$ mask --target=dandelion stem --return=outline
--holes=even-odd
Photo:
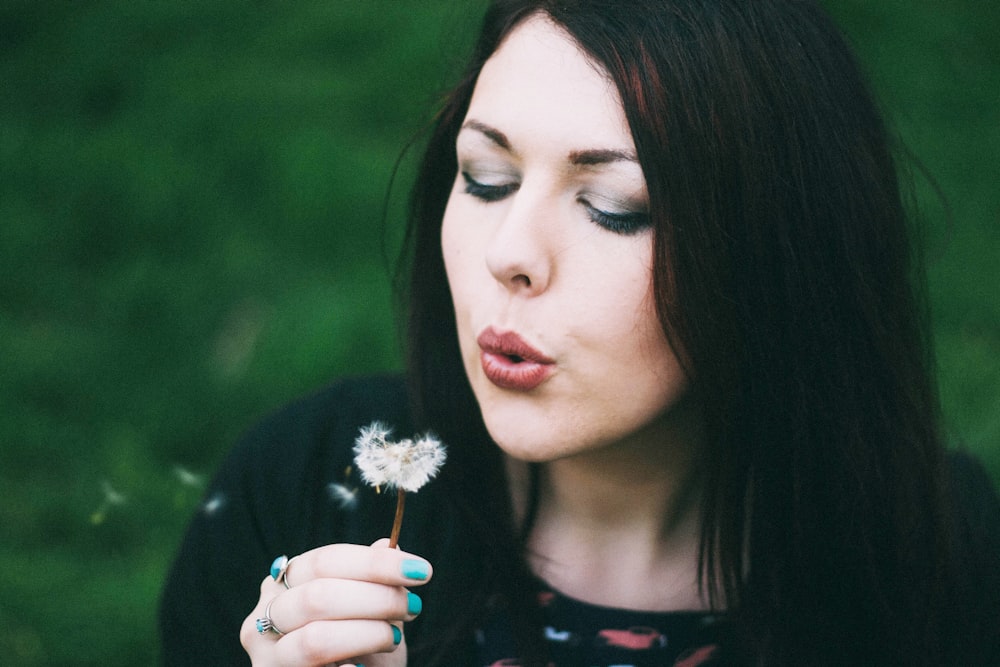
[[[397,502],[395,515],[390,537],[389,548],[396,548],[400,534],[405,505],[405,497],[406,493],[403,488],[398,488],[397,493]]]
[[[390,539],[390,547],[395,548],[398,543],[404,511],[406,491],[416,492],[436,474],[446,458],[445,449],[441,442],[429,432],[415,439],[406,439],[396,442],[388,439],[391,431],[380,422],[374,422],[367,427],[362,428],[354,444],[355,462],[365,482],[379,490],[382,485],[397,489],[397,506]]]

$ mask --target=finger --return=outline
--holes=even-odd
[[[275,597],[269,593],[276,583],[268,576],[263,579],[260,586],[261,594],[255,607],[250,612],[241,625],[239,634],[241,643],[245,650],[252,656],[259,655],[259,650],[268,650],[268,645],[272,643],[276,635],[270,632],[261,632],[258,627],[257,621],[264,617],[267,603]]]
[[[358,656],[396,651],[402,641],[402,633],[399,628],[384,621],[366,620],[338,620],[334,621],[315,621],[289,634],[279,637],[274,647],[277,664],[316,665],[352,660]]]
[[[315,620],[336,620],[361,619],[391,621],[412,621],[422,610],[422,601],[420,597],[402,587],[345,579],[318,579],[282,592],[271,601],[270,613],[273,623],[286,633],[302,627]]]
[[[433,573],[432,567],[426,560],[415,555],[396,549],[346,544],[335,544],[322,547],[301,554],[294,559],[291,582],[292,589],[314,579],[327,578],[360,580],[397,586],[419,586],[429,581]]]
[[[356,656],[351,659],[356,663],[354,667],[406,667],[408,663],[408,650],[406,637],[404,632],[401,642],[392,652],[386,653],[367,654],[362,656]],[[402,626],[398,626],[402,630]]]

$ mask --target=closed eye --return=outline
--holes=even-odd
[[[644,212],[609,212],[596,208],[586,200],[581,198],[579,202],[584,208],[592,221],[611,232],[623,235],[631,235],[636,234],[649,227],[651,223],[648,214]]]
[[[514,182],[495,185],[482,183],[472,178],[468,173],[463,171],[461,174],[465,182],[465,187],[464,191],[468,194],[484,202],[493,202],[501,200],[519,189],[519,183]]]

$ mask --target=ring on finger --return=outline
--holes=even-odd
[[[286,555],[281,555],[274,559],[270,568],[270,574],[275,581],[282,583],[286,589],[290,589],[290,585],[287,578],[288,569],[293,559],[289,559]]]
[[[255,623],[258,633],[262,635],[272,631],[279,636],[286,634],[276,626],[275,626],[271,617],[271,606],[275,598],[274,598],[266,605],[263,617],[256,619]]]

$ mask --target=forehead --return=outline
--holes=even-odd
[[[532,140],[542,138],[551,141],[605,145],[610,148],[630,148],[632,143],[617,89],[602,68],[590,59],[573,38],[562,28],[543,16],[538,14],[529,18],[513,29],[485,64],[477,81],[467,116]]]

